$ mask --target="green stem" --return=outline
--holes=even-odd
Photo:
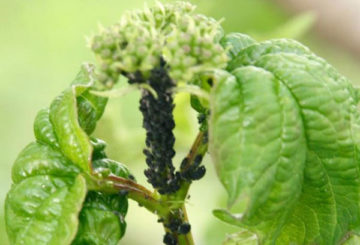
[[[181,245],[195,245],[192,234],[192,232],[191,231],[184,235],[179,235],[178,238],[178,244]],[[184,216],[183,220],[189,223],[190,223],[188,217],[187,212],[184,204],[182,207],[183,214]]]
[[[114,176],[109,176],[107,179],[113,182],[113,186],[116,190],[121,191],[126,191],[129,198],[135,201],[140,205],[145,207],[146,209],[164,219],[164,220],[168,220],[172,212],[172,205],[168,202],[163,201],[151,191],[147,189],[143,186],[138,184],[131,180],[120,177]],[[194,245],[194,241],[191,232],[187,233],[188,234],[178,236],[178,245]],[[189,222],[185,207],[183,204],[181,208],[183,215],[182,221]],[[168,231],[165,226],[165,231]]]
[[[140,185],[133,181],[125,178],[114,176],[110,176],[107,178],[113,182],[113,187],[117,190],[121,191],[125,191],[128,193],[128,197],[147,209],[151,212],[161,217],[167,216],[169,212],[169,208],[165,204],[157,195],[144,187],[144,186]]]
[[[171,209],[168,215],[170,215],[178,210],[182,211],[176,213],[183,214],[176,217],[182,220],[182,222],[190,223],[188,218],[186,209],[185,204],[185,200],[188,194],[189,189],[192,182],[187,180],[182,180],[180,189],[176,193],[172,195],[165,196],[162,198],[171,203]],[[200,131],[197,136],[187,156],[187,165],[183,167],[181,171],[187,171],[194,163],[195,158],[199,155],[203,156],[207,151],[208,145],[206,139],[205,141],[206,132]],[[179,245],[195,245],[191,231],[186,234],[177,236],[178,242]],[[169,220],[170,217],[166,217],[166,220]]]
[[[208,147],[207,139],[205,142],[206,133],[208,132],[200,131],[197,136],[187,156],[188,162],[187,160],[187,165],[181,170],[185,171],[189,169],[194,163],[195,158],[199,155],[204,156],[207,151]],[[185,200],[188,194],[189,189],[191,184],[191,182],[186,180],[181,181],[181,186],[179,190],[176,194],[176,198],[175,199],[179,201],[181,200]]]
[[[139,205],[144,207],[151,212],[155,214],[160,218],[163,219],[165,224],[175,217],[183,222],[190,223],[188,219],[185,203],[185,201],[192,181],[182,180],[180,190],[174,194],[162,196],[129,179],[124,178],[112,175],[110,175],[100,181],[93,177],[91,177],[94,190],[99,190],[112,193],[122,191],[126,192],[129,198],[137,202]],[[182,171],[188,170],[194,163],[196,156],[201,155],[203,156],[206,153],[208,144],[204,139],[206,136],[206,132],[200,131],[197,136],[187,156],[188,161],[186,166],[183,166]],[[186,234],[175,234],[178,241],[178,245],[195,245],[191,231]],[[166,232],[170,232],[167,227],[163,226]]]

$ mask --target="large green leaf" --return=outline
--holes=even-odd
[[[288,40],[275,40],[250,45],[240,50],[235,58],[229,63],[228,72],[220,76],[212,93],[210,128],[210,150],[220,179],[229,193],[229,205],[233,204],[240,200],[246,204],[241,216],[232,219],[225,215],[216,215],[225,221],[248,229],[256,233],[262,244],[337,244],[351,231],[360,226],[360,182],[358,153],[359,121],[354,92],[348,80],[336,72],[336,70],[297,42]]]
[[[78,220],[78,215],[81,209],[86,193],[86,186],[85,179],[80,175],[72,181],[49,175],[39,175],[23,180],[12,188],[7,197],[5,210],[6,212],[6,222],[9,238],[12,244],[47,245],[52,244],[56,245],[61,244],[70,244],[77,232]]]

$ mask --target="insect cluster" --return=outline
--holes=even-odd
[[[154,90],[156,94],[151,93],[149,90],[143,89],[139,108],[143,115],[143,126],[146,131],[146,147],[143,151],[146,157],[146,161],[148,168],[144,172],[149,182],[157,189],[160,194],[167,194],[176,192],[180,187],[180,173],[175,171],[172,160],[175,154],[174,146],[175,140],[173,132],[175,125],[173,114],[174,105],[173,101],[172,90],[175,85],[173,81],[169,76],[166,70],[165,62],[161,62],[161,66],[152,70],[148,79],[144,79],[140,74],[134,76],[130,76],[129,83],[147,83]]]

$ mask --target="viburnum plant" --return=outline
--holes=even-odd
[[[159,3],[153,8],[126,13],[117,24],[105,29],[92,38],[90,45],[97,58],[97,65],[84,64],[73,82],[46,108],[39,111],[34,123],[35,140],[20,153],[12,169],[13,184],[6,198],[6,225],[11,244],[55,245],[76,244],[117,244],[125,232],[128,198],[155,214],[154,221],[162,222],[165,232],[163,243],[169,245],[194,245],[189,221],[184,204],[191,184],[205,175],[205,166],[201,164],[204,154],[210,153],[219,178],[228,193],[228,208],[213,211],[215,216],[225,222],[239,227],[239,233],[228,237],[224,244],[335,244],[350,243],[360,229],[360,161],[359,157],[360,121],[357,105],[359,97],[351,83],[324,60],[296,41],[282,39],[258,42],[248,36],[238,33],[225,34],[218,21],[195,12],[193,5],[183,2],[163,5]],[[91,135],[103,113],[110,93],[121,77],[126,77],[130,87],[141,89],[140,109],[146,134],[146,148],[142,151],[146,157],[145,176],[154,189],[150,191],[138,183],[125,165],[108,158],[105,152],[105,142]],[[197,111],[199,120],[199,132],[188,154],[176,170],[173,163],[175,139],[174,135],[173,98],[178,91],[191,93],[191,107]],[[243,208],[241,214],[230,213],[234,204]]]

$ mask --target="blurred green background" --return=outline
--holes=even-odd
[[[50,0],[33,0],[29,1],[17,0],[0,0],[0,151],[1,155],[0,174],[0,245],[8,244],[6,236],[3,214],[5,196],[11,185],[11,166],[17,155],[24,146],[34,139],[32,131],[33,120],[38,110],[44,107],[71,82],[83,62],[88,61],[93,62],[94,57],[86,46],[85,37],[97,32],[98,23],[106,26],[116,22],[124,11],[131,9],[142,7],[145,1],[141,0],[126,1],[122,0],[64,0],[60,1]],[[288,37],[300,40],[321,56],[328,60],[355,83],[360,80],[359,59],[349,51],[322,38],[311,28],[316,18],[316,12],[299,14],[295,16],[270,0],[194,0],[193,3],[198,4],[198,11],[213,16],[218,19],[225,17],[223,24],[227,32],[236,31],[250,34],[260,40],[278,37]],[[144,159],[141,153],[144,142],[144,131],[141,127],[141,116],[137,109],[139,94],[135,92],[119,98],[112,99],[103,118],[99,124],[96,134],[111,143],[108,147],[108,153],[113,158],[127,164],[140,182],[146,184],[142,171],[144,167]],[[216,245],[221,243],[227,233],[236,232],[234,228],[224,225],[211,216],[212,209],[225,206],[226,197],[223,188],[217,180],[209,158],[206,158],[207,176],[193,185],[190,192],[191,198],[188,202],[189,215],[196,244]],[[155,217],[132,202],[127,216],[128,226],[127,232],[121,243],[126,245],[149,244],[160,244],[163,233],[161,225],[157,223]],[[184,157],[196,133],[196,115],[190,110],[187,97],[183,95],[176,98],[176,145],[177,153],[175,160],[176,164]],[[150,7],[154,1],[146,1]]]

